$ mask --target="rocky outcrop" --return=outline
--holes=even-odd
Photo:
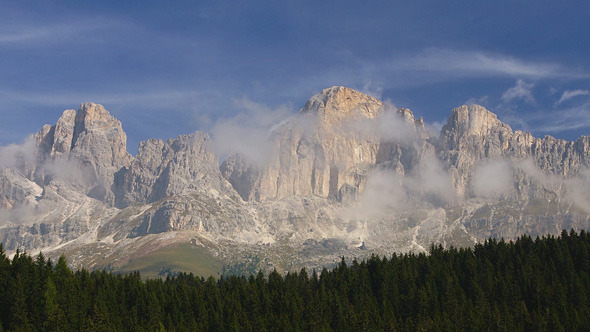
[[[470,184],[474,169],[481,162],[487,160],[506,160],[519,161],[531,159],[536,167],[544,173],[566,177],[578,174],[581,169],[590,166],[589,137],[582,137],[575,142],[569,142],[549,136],[542,138],[535,138],[529,132],[513,131],[510,126],[498,120],[496,115],[481,106],[473,105],[455,108],[441,132],[437,147],[438,156],[445,162],[452,177],[455,188],[459,195],[468,197]]]
[[[240,154],[230,154],[223,162],[220,166],[220,170],[223,177],[228,181],[241,197],[244,200],[248,200],[249,196],[253,189],[253,186],[260,173],[260,171],[254,163],[248,161],[246,157]]]
[[[32,181],[28,179],[21,173],[17,170],[9,168],[4,168],[0,170],[0,209],[11,210],[23,205],[33,205],[35,201],[42,193],[42,188]],[[8,218],[8,216],[0,216],[0,218]]]
[[[35,136],[40,152],[40,161],[34,176],[36,182],[40,184],[47,184],[54,180],[59,181],[68,176],[68,171],[63,169],[64,168],[77,175],[77,179],[70,179],[65,182],[76,182],[75,186],[85,191],[85,193],[92,197],[110,204],[114,204],[114,195],[111,191],[110,187],[113,182],[114,174],[122,167],[129,164],[133,157],[126,151],[126,135],[122,128],[120,121],[113,117],[102,105],[91,103],[84,103],[77,112],[73,110],[65,110],[54,126],[45,125]]]
[[[399,169],[403,172],[403,160],[408,168],[412,168],[414,162],[410,156],[415,150],[414,141],[423,132],[423,122],[415,120],[410,110],[389,108],[377,99],[345,87],[334,87],[325,90],[310,99],[296,117],[275,130],[272,135],[272,150],[269,164],[257,174],[250,165],[245,164],[243,160],[229,159],[222,167],[224,176],[233,184],[244,199],[262,201],[288,197],[314,195],[333,198],[341,201],[356,196],[360,192],[372,167],[378,163]],[[380,122],[385,117],[388,121]]]
[[[113,187],[116,193],[116,206],[125,207],[132,203],[152,203],[173,195],[194,192],[207,192],[213,190],[221,194],[236,196],[234,191],[222,176],[219,170],[219,165],[217,157],[209,147],[210,141],[209,135],[199,132],[189,135],[182,135],[174,139],[170,139],[165,142],[161,140],[152,139],[140,143],[138,153],[132,163],[128,166],[123,168],[117,173]]]
[[[8,249],[69,248],[79,257],[86,255],[100,262],[113,252],[121,252],[133,247],[134,241],[157,238],[166,243],[178,233],[186,232],[192,241],[211,245],[216,255],[225,256],[254,253],[289,262],[332,261],[334,255],[355,255],[360,252],[388,254],[392,251],[424,250],[434,242],[461,246],[473,244],[490,236],[513,238],[524,233],[532,234],[557,233],[563,228],[590,228],[590,136],[569,142],[551,137],[536,138],[529,133],[515,131],[483,107],[474,105],[455,108],[439,135],[428,132],[422,119],[416,119],[410,110],[395,107],[354,90],[342,87],[331,87],[312,97],[297,114],[274,129],[269,136],[271,150],[266,164],[252,162],[240,154],[229,155],[221,165],[211,147],[209,135],[198,132],[167,140],[151,139],[140,143],[137,156],[133,157],[126,152],[126,137],[120,123],[99,104],[83,104],[78,111],[66,110],[54,125],[46,125],[24,145],[0,148],[0,238]],[[141,258],[141,248],[133,254]],[[285,254],[274,246],[283,246]]]

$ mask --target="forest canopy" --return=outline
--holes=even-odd
[[[0,330],[77,331],[81,330],[174,331],[194,330],[203,331],[287,331],[310,330],[316,331],[477,330],[567,330],[590,329],[590,234],[584,231],[578,233],[572,230],[558,236],[536,237],[522,236],[513,242],[491,239],[472,248],[447,248],[432,246],[429,253],[394,254],[390,257],[373,257],[362,261],[342,261],[330,270],[264,274],[202,278],[183,273],[163,279],[143,280],[138,272],[123,275],[104,271],[71,270],[63,256],[55,263],[41,255],[34,258],[19,252],[9,259],[0,244]]]

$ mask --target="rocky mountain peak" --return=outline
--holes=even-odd
[[[272,138],[273,142],[268,165],[261,169],[256,169],[239,157],[229,158],[222,166],[222,174],[234,187],[245,200],[263,201],[298,196],[310,196],[329,197],[339,201],[354,200],[362,190],[368,174],[376,163],[391,165],[397,169],[403,169],[401,158],[410,169],[414,162],[413,155],[417,154],[412,143],[416,137],[418,127],[423,127],[423,121],[416,121],[411,111],[407,109],[392,109],[379,100],[355,90],[346,87],[336,86],[324,90],[312,97],[300,111],[300,115],[313,121],[309,122],[297,118],[282,125],[274,132]]]
[[[133,158],[126,150],[126,142],[127,138],[120,121],[111,115],[102,105],[93,103],[83,103],[77,112],[72,109],[64,111],[54,126],[45,125],[35,136],[40,151],[42,155],[41,160],[63,160],[88,174],[88,194],[98,199],[113,203],[113,196],[108,188],[112,182],[114,173],[122,167],[129,164]],[[35,177],[39,180],[45,177],[42,165]]]
[[[126,136],[122,129],[121,123],[106,110],[102,105],[93,103],[83,103],[80,107],[75,117],[75,125],[74,136],[72,144],[73,148],[80,134],[85,133],[107,131],[118,131],[123,135],[117,135],[126,142]]]
[[[463,105],[452,110],[452,112],[447,122],[442,128],[439,143],[446,150],[451,150],[462,149],[469,145],[472,150],[477,150],[491,143],[495,146],[502,150],[506,148],[507,140],[512,136],[513,132],[510,126],[500,121],[495,114],[478,105]]]
[[[501,122],[494,113],[488,110],[482,106],[473,104],[468,106],[464,105],[453,109],[451,115],[443,129],[443,131],[453,131],[460,132],[465,135],[472,135],[483,136],[487,135],[495,128],[501,127],[512,131],[508,125]]]
[[[78,113],[78,118],[92,120],[96,121],[103,120],[109,121],[113,118],[109,112],[105,109],[103,105],[90,102],[81,104]]]
[[[392,107],[360,92],[342,87],[331,87],[312,97],[299,114],[278,125],[269,136],[268,156],[264,163],[253,163],[244,156],[230,154],[220,166],[208,135],[198,132],[167,140],[151,139],[141,143],[134,158],[125,151],[126,137],[119,121],[99,104],[83,103],[79,110],[65,110],[55,125],[45,125],[23,149],[8,148],[1,156],[15,156],[16,166],[0,168],[0,223],[0,239],[10,251],[17,248],[70,253],[84,266],[100,268],[100,264],[126,264],[171,244],[190,243],[211,251],[215,257],[242,260],[242,254],[254,253],[271,263],[287,260],[290,264],[323,264],[339,254],[352,256],[364,252],[382,254],[387,251],[423,250],[433,243],[468,245],[492,236],[509,239],[518,234],[547,234],[565,228],[590,228],[590,137],[585,136],[572,143],[551,137],[537,138],[530,133],[512,130],[493,113],[478,105],[462,106],[453,110],[437,140],[425,130],[423,121],[408,109]]]
[[[51,153],[52,154],[68,153],[71,149],[73,144],[73,140],[75,128],[76,111],[72,109],[64,111],[62,115],[58,120],[55,125],[53,142]]]
[[[335,86],[323,90],[318,94],[309,99],[309,100],[300,112],[314,114],[322,117],[339,119],[346,118],[353,116],[360,116],[370,118],[374,118],[378,115],[383,103],[372,97],[355,90],[341,86]]]

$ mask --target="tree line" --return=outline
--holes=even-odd
[[[558,236],[537,237],[523,236],[513,242],[491,239],[470,248],[447,248],[432,246],[429,253],[394,254],[390,257],[373,257],[361,261],[353,260],[347,263],[344,259],[331,270],[291,272],[283,275],[275,271],[265,274],[203,278],[184,273],[162,279],[143,280],[138,272],[125,275],[103,271],[71,270],[63,256],[55,264],[41,254],[34,258],[24,253],[17,253],[9,260],[0,244],[0,330],[69,331],[378,331],[455,331],[540,330],[569,331],[590,330],[590,234],[584,231],[578,233],[572,230]]]

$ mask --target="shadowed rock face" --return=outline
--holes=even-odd
[[[229,155],[220,166],[220,170],[223,177],[228,181],[241,197],[245,201],[249,200],[250,193],[252,192],[254,184],[260,174],[260,170],[256,167],[254,163],[250,163],[244,155],[237,154]]]
[[[461,246],[470,245],[491,236],[509,239],[525,234],[559,233],[562,228],[590,228],[590,138],[585,136],[572,143],[548,136],[540,138],[512,129],[483,107],[475,105],[456,107],[439,134],[430,133],[409,109],[399,109],[357,91],[342,87],[331,87],[312,97],[298,113],[277,127],[269,136],[271,149],[265,164],[238,154],[229,155],[220,166],[207,134],[199,132],[164,141],[152,139],[140,143],[137,156],[133,157],[126,152],[126,136],[119,121],[98,104],[84,103],[78,111],[66,110],[54,126],[46,125],[22,147],[0,148],[0,239],[11,251],[18,247],[59,251],[67,245],[80,261],[92,261],[82,248],[97,246],[141,256],[143,252],[132,243],[157,236],[164,242],[178,232],[188,232],[215,245],[216,254],[231,256],[238,252],[264,253],[259,244],[271,251],[276,242],[288,247],[289,261],[296,260],[303,265],[332,260],[332,255],[355,255],[361,246],[368,253],[388,253],[392,251],[423,250],[434,242]]]
[[[189,135],[182,135],[174,139],[170,139],[165,142],[153,139],[140,143],[138,153],[130,166],[122,169],[117,173],[114,186],[117,194],[117,206],[125,207],[132,203],[152,203],[173,195],[185,193],[214,190],[220,193],[235,195],[234,191],[221,175],[217,157],[209,147],[210,141],[209,135],[199,132]]]

